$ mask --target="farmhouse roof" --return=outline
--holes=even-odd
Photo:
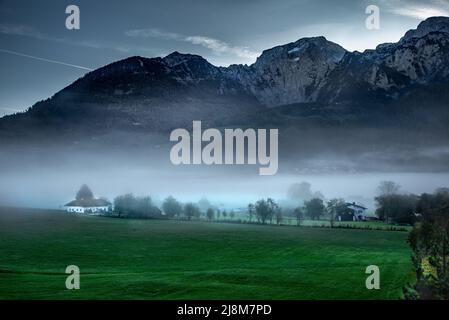
[[[346,206],[351,206],[366,210],[367,208],[361,205],[359,205],[354,202],[352,203],[346,203]]]
[[[102,207],[111,205],[112,204],[108,201],[103,199],[83,199],[79,200],[74,200],[64,205],[67,207],[69,206],[72,207]]]

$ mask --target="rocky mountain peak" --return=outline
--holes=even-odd
[[[167,65],[171,67],[184,63],[195,63],[210,64],[204,58],[198,55],[188,54],[184,54],[177,51],[176,51],[172,53],[163,58],[163,60]]]
[[[171,69],[172,73],[177,74],[176,78],[179,80],[206,79],[217,76],[220,72],[218,67],[216,67],[211,64],[205,59],[199,55],[187,54],[180,53],[176,51],[161,59],[164,64]]]
[[[151,128],[168,128],[182,124],[193,115],[198,119],[212,120],[219,113],[231,118],[240,112],[246,113],[254,108],[310,103],[329,105],[334,104],[363,105],[367,103],[385,103],[399,100],[418,90],[427,91],[437,86],[449,86],[449,17],[435,17],[422,22],[416,29],[408,32],[399,43],[381,44],[375,49],[362,52],[350,52],[323,37],[305,38],[264,51],[253,65],[232,65],[227,68],[214,66],[199,55],[185,54],[176,51],[164,57],[150,58],[135,56],[112,63],[87,74],[48,100],[37,104],[26,115],[30,117],[64,119],[89,115],[93,119],[98,119],[109,113],[116,115],[109,117],[111,123],[121,122],[125,128],[127,123],[144,122]]]
[[[303,38],[298,41],[275,47],[264,51],[254,64],[245,69],[246,76],[242,70],[237,70],[233,67],[234,72],[238,75],[239,79],[257,98],[263,104],[269,106],[274,106],[293,103],[314,101],[319,89],[327,75],[332,71],[347,51],[340,46],[327,40],[325,37],[314,37],[312,38]]]
[[[441,17],[431,17],[425,20],[418,25],[417,29],[409,30],[401,40],[400,42],[408,40],[412,38],[419,38],[424,36],[432,32],[438,32],[449,33],[449,17],[439,16]]]
[[[272,62],[274,60],[293,60],[298,63],[301,58],[307,56],[311,59],[323,59],[338,62],[343,56],[346,50],[334,43],[329,41],[324,37],[319,37],[301,38],[295,42],[289,43],[285,45],[277,46],[267,50],[263,51],[262,55],[258,58],[255,64],[255,67],[259,67]]]
[[[419,86],[424,87],[436,83],[447,83],[449,79],[449,17],[434,17],[423,21],[415,30],[411,30],[397,43],[388,43],[379,45],[375,50],[367,50],[362,53],[353,52],[347,54],[326,82],[325,88],[320,94],[320,99],[326,101],[348,101],[357,100],[380,101],[396,100],[414,90]]]

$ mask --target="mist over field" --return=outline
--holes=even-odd
[[[448,122],[449,82],[449,17],[431,17],[418,24],[396,42],[383,44],[364,52],[350,51],[322,36],[308,37],[265,49],[251,65],[236,64],[226,67],[216,66],[200,55],[175,51],[167,55],[147,57],[134,55],[112,62],[85,74],[47,99],[37,102],[24,112],[9,115],[0,119],[0,204],[33,207],[57,208],[73,199],[76,190],[86,182],[97,196],[105,196],[111,201],[120,194],[151,195],[156,202],[171,194],[182,201],[196,201],[204,197],[223,206],[244,207],[250,202],[265,197],[284,199],[291,184],[307,181],[315,192],[320,192],[326,198],[340,197],[362,203],[372,209],[377,187],[382,180],[390,180],[402,185],[401,192],[432,192],[439,187],[447,187],[449,172]],[[177,128],[192,130],[192,121],[202,121],[203,129],[210,128],[275,129],[279,130],[279,168],[275,176],[259,176],[259,165],[189,165],[174,166],[170,161],[170,132]]]
[[[128,193],[139,195],[150,195],[157,204],[170,194],[184,202],[195,201],[206,198],[216,205],[225,208],[245,208],[248,203],[263,198],[271,197],[280,200],[286,199],[289,187],[294,183],[309,182],[312,190],[323,194],[326,199],[338,197],[364,204],[372,210],[379,183],[385,180],[395,181],[402,186],[401,191],[419,194],[425,192],[433,192],[436,188],[448,186],[449,172],[442,170],[423,170],[422,163],[415,164],[412,171],[398,165],[383,153],[381,158],[371,153],[360,155],[330,150],[314,153],[304,149],[304,154],[284,156],[284,150],[280,149],[279,170],[275,176],[259,176],[259,165],[173,165],[169,158],[170,147],[175,143],[164,143],[162,135],[158,145],[150,139],[146,146],[142,143],[133,148],[120,145],[118,151],[111,148],[91,148],[77,146],[25,148],[19,152],[12,150],[1,150],[0,205],[46,208],[59,208],[74,198],[76,192],[82,184],[86,183],[92,188],[96,196],[105,197],[112,201],[118,195]],[[444,157],[447,152],[444,148],[434,149],[420,150],[422,154],[432,154],[426,160],[444,163]],[[399,157],[397,152],[391,156]]]
[[[329,312],[336,312],[334,300],[396,300],[448,300],[449,294],[449,4],[444,0],[315,1],[137,0],[78,1],[70,5],[64,1],[0,0],[0,255],[0,300],[155,300],[146,312],[167,299],[175,302],[162,305],[162,314],[187,318],[277,316],[291,304],[295,315],[304,307],[297,302],[304,299],[333,301]]]

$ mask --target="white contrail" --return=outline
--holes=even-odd
[[[9,50],[4,49],[0,49],[0,52],[6,53],[18,56],[25,57],[41,61],[57,64],[71,67],[89,71],[93,71],[95,69],[93,69],[86,67],[67,63],[59,61],[53,60],[48,59],[34,56],[17,52]]]

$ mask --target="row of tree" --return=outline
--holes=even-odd
[[[276,223],[279,224],[282,222],[282,211],[279,205],[272,199],[268,198],[269,199],[262,199],[258,201],[254,204],[249,204],[248,209],[249,221],[252,222],[253,217],[256,217],[257,221],[264,224],[268,222],[268,220],[271,224],[273,219],[276,219]]]
[[[375,198],[376,208],[376,214],[379,219],[389,223],[408,224],[412,225],[417,220],[416,213],[416,207],[420,197],[414,194],[400,193],[401,186],[396,183],[391,181],[382,181],[378,188],[378,194]],[[352,214],[347,208],[343,199],[332,199],[327,201],[320,191],[312,191],[310,183],[305,182],[291,185],[287,193],[287,198],[296,202],[302,202],[303,205],[293,210],[293,216],[298,217],[306,217],[310,219],[316,220],[326,216],[332,223],[338,215]]]
[[[157,218],[161,217],[174,218],[183,218],[188,219],[204,217],[210,220],[225,218],[234,218],[236,214],[232,211],[220,210],[205,199],[201,199],[198,203],[191,202],[183,204],[171,196],[164,200],[160,209],[155,205],[150,197],[136,197],[130,193],[115,198],[114,202],[115,212],[121,217],[144,218]],[[294,217],[299,225],[303,219],[319,220],[324,218],[329,220],[332,226],[338,216],[351,215],[343,199],[331,199],[327,201],[320,197],[315,197],[303,201],[303,205],[292,208],[287,206],[281,207],[273,198],[263,199],[248,205],[247,212],[250,222],[256,221],[263,224],[272,223],[281,224],[284,216]],[[390,181],[383,181],[379,187],[379,195],[375,198],[376,204],[376,215],[382,220],[388,223],[410,224],[411,225],[417,221],[417,206],[421,197],[416,195],[399,193],[400,186]],[[312,192],[304,192],[310,189],[310,185],[298,184],[295,190],[297,194],[304,193],[310,197]]]
[[[255,218],[260,223],[272,223],[274,219],[277,224],[281,224],[283,220],[283,216],[293,216],[297,221],[297,225],[300,225],[302,220],[306,218],[317,220],[326,217],[330,220],[332,227],[337,216],[337,215],[342,214],[347,210],[346,204],[343,199],[332,199],[326,202],[320,198],[313,198],[307,201],[304,201],[304,206],[299,206],[293,209],[288,208],[282,209],[277,202],[270,198],[265,200],[263,199],[258,201],[254,204],[249,204],[247,210],[250,222]]]
[[[114,211],[120,218],[136,218],[140,219],[153,218],[174,218],[191,220],[193,218],[200,219],[198,218],[204,217],[209,220],[220,219],[221,217],[225,219],[229,218],[234,219],[235,217],[235,213],[232,209],[231,211],[221,210],[211,205],[206,199],[202,199],[197,203],[189,202],[184,204],[177,200],[171,196],[167,197],[163,202],[160,210],[154,203],[150,196],[142,197],[137,197],[132,194],[118,195],[114,200]]]
[[[375,197],[376,205],[376,215],[382,220],[388,223],[395,223],[412,225],[416,222],[420,220],[421,216],[422,206],[423,201],[428,198],[428,194],[417,195],[406,193],[400,193],[400,186],[392,181],[383,181],[379,187],[379,195]],[[446,194],[449,189],[443,188],[435,190],[435,194],[442,195]]]
[[[208,201],[203,199],[196,203],[191,202],[183,204],[172,196],[167,197],[162,203],[161,210],[157,207],[149,196],[145,197],[137,197],[132,194],[119,195],[114,200],[114,211],[119,217],[128,218],[184,218],[188,220],[194,218],[198,219],[204,217],[211,221],[217,219],[235,218],[235,211],[231,211],[221,210],[211,205]],[[247,210],[249,222],[256,221],[263,224],[272,223],[281,224],[284,216],[294,216],[297,220],[298,226],[305,217],[314,220],[318,220],[326,216],[330,219],[332,226],[336,216],[340,213],[345,203],[343,199],[335,199],[329,200],[326,204],[321,198],[315,198],[304,202],[304,206],[298,207],[292,210],[286,208],[284,212],[280,205],[271,198],[266,199],[262,199],[253,204],[249,204]]]
[[[150,196],[142,197],[136,197],[132,194],[124,194],[126,195],[117,196],[114,200],[114,210],[118,215],[119,217],[134,218],[162,218],[162,213],[161,211],[156,205],[155,206]]]

